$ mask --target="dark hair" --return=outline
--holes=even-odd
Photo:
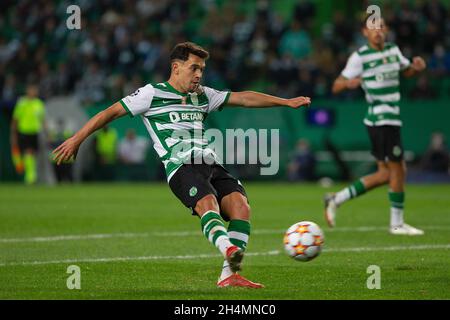
[[[190,42],[184,42],[176,45],[172,50],[170,54],[170,59],[171,61],[175,60],[179,60],[186,61],[189,59],[189,54],[192,54],[197,56],[205,60],[209,58],[209,52],[204,49],[200,46],[194,43]]]

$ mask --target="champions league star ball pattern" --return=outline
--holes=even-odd
[[[324,236],[322,231],[318,225],[309,221],[302,221],[291,226],[286,232],[284,238],[284,245],[286,253],[291,257],[299,261],[308,261],[313,259],[320,254],[324,240]]]

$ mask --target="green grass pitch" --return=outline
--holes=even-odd
[[[409,224],[425,229],[425,235],[417,237],[388,235],[389,207],[386,188],[378,189],[340,207],[336,228],[330,231],[323,219],[322,196],[328,190],[316,185],[269,183],[260,184],[246,183],[246,188],[252,208],[252,234],[244,262],[242,275],[266,285],[262,290],[235,288],[217,289],[215,285],[223,261],[215,248],[207,242],[201,233],[198,219],[190,215],[165,184],[106,184],[27,187],[15,184],[0,184],[0,299],[273,299],[450,299],[450,185],[411,185],[407,187],[405,219]],[[324,250],[318,258],[306,263],[294,261],[284,253],[282,242],[284,231],[292,224],[302,220],[318,222],[325,234]],[[81,290],[69,290],[66,285],[69,265],[78,265],[81,271]],[[368,276],[367,267],[375,264],[381,268],[381,289],[368,289],[366,285]],[[331,190],[337,190],[342,186],[334,186]]]

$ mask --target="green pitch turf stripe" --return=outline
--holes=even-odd
[[[221,254],[197,254],[199,255],[167,256],[150,256],[128,257],[97,258],[73,259],[61,260],[39,261],[10,262],[0,263],[0,267],[18,266],[48,265],[53,264],[84,263],[120,262],[133,261],[162,260],[189,260],[216,257],[221,257]],[[378,247],[358,247],[336,248],[325,248],[322,252],[333,253],[337,253],[342,252],[346,253],[351,252],[366,252],[389,251],[395,252],[396,251],[421,250],[446,249],[450,249],[450,243],[448,244],[420,245],[402,246]],[[261,252],[252,252],[246,253],[246,256],[263,256],[278,255],[282,252],[278,250],[271,250],[273,251]]]
[[[99,234],[71,235],[42,236],[38,237],[22,238],[0,238],[0,244],[5,243],[25,243],[32,242],[41,243],[49,242],[82,240],[86,241],[95,240],[100,240],[118,238],[128,238],[151,237],[192,237],[201,235],[201,232],[197,231],[185,231],[156,232],[142,233],[121,233]],[[336,229],[324,230],[328,233],[333,233],[374,232],[387,231],[387,227],[362,226],[360,227],[340,227]],[[256,229],[251,233],[255,235],[276,234],[284,233],[285,229]],[[434,230],[450,230],[450,226],[421,226],[422,229],[431,231]]]

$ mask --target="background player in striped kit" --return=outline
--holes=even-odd
[[[207,239],[219,249],[225,259],[221,274],[217,283],[218,287],[235,286],[262,288],[261,284],[251,282],[237,273],[241,268],[241,263],[250,233],[250,209],[245,191],[240,181],[235,178],[223,167],[215,161],[216,156],[201,136],[197,137],[196,132],[204,130],[204,121],[209,112],[221,110],[223,106],[232,105],[253,108],[276,106],[285,106],[293,108],[308,106],[311,102],[309,97],[300,97],[285,99],[251,91],[236,92],[218,91],[200,84],[209,53],[199,46],[190,42],[185,42],[175,46],[171,53],[171,74],[168,81],[156,84],[148,84],[93,117],[74,135],[54,150],[55,158],[59,163],[76,155],[80,145],[89,135],[113,120],[128,114],[132,116],[140,116],[154,143],[154,147],[165,167],[168,182],[173,193],[196,215],[200,217],[202,230]],[[230,221],[227,230],[221,218]]]
[[[362,32],[367,39],[368,43],[352,54],[348,60],[346,67],[335,81],[332,89],[334,94],[349,89],[355,89],[361,86],[365,92],[368,109],[364,122],[368,131],[372,146],[372,153],[377,161],[378,171],[362,178],[335,194],[326,194],[325,199],[325,217],[330,227],[335,227],[336,210],[342,203],[359,196],[372,189],[389,183],[389,198],[391,205],[390,234],[421,235],[423,231],[404,223],[403,215],[404,197],[405,199],[404,184],[406,172],[406,166],[403,157],[403,147],[401,141],[400,129],[402,124],[400,116],[400,73],[406,77],[411,77],[424,70],[427,66],[421,57],[414,57],[412,63],[403,56],[399,48],[394,44],[385,41],[388,29],[382,17],[372,25],[367,17],[362,27]]]

